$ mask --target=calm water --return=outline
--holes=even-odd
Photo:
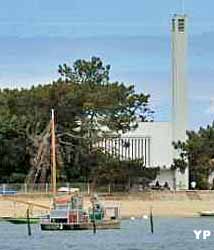
[[[26,225],[14,225],[2,222],[0,224],[0,250],[69,250],[108,250],[165,250],[189,250],[214,249],[214,235],[206,240],[196,240],[193,231],[194,229],[199,230],[210,230],[214,232],[214,218],[174,219],[176,218],[154,218],[155,229],[155,233],[153,236],[149,231],[149,220],[122,221],[122,230],[98,231],[95,236],[91,231],[70,231],[44,232],[40,231],[39,225],[32,225],[32,236],[28,238]]]

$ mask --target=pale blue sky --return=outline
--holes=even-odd
[[[170,119],[170,65],[171,61],[170,46],[170,19],[173,13],[181,13],[181,0],[126,0],[111,0],[105,1],[89,0],[8,0],[1,2],[0,15],[0,87],[26,87],[33,84],[46,83],[57,78],[57,68],[60,63],[70,63],[79,58],[89,58],[93,56],[99,56],[107,63],[112,64],[112,80],[118,80],[129,83],[135,83],[138,90],[152,94],[152,104],[156,111],[155,119],[165,121]],[[194,128],[212,122],[214,115],[214,108],[210,108],[210,101],[214,96],[214,49],[214,17],[213,12],[214,4],[212,0],[201,1],[193,0],[185,0],[185,11],[189,17],[189,58],[188,63],[189,67],[189,100],[190,112],[189,127]]]

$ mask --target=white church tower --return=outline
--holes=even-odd
[[[187,118],[188,114],[187,95],[187,68],[186,70],[187,62],[187,15],[174,15],[172,19],[172,138],[174,142],[181,141],[186,141],[186,132],[188,124]],[[188,189],[189,178],[188,173],[188,168],[185,173],[181,173],[180,171],[176,171],[175,176],[175,181],[176,189]],[[175,149],[172,157],[177,158],[179,154]]]

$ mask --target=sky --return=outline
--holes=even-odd
[[[171,56],[170,33],[170,20],[173,14],[182,12],[182,0],[176,0],[115,0],[102,1],[98,0],[18,0],[1,1],[0,16],[0,88],[29,87],[34,84],[44,84],[58,78],[57,71],[58,65],[62,63],[72,64],[77,59],[88,59],[92,56],[100,56],[105,63],[111,65],[111,81],[117,80],[129,84],[134,84],[137,91],[151,94],[151,106],[155,111],[155,121],[170,121],[171,108]],[[213,47],[214,41],[214,17],[213,13],[214,5],[214,0],[199,1],[193,0],[184,0],[184,11],[188,16],[189,39],[188,44],[188,92],[189,114],[189,129],[196,129],[200,126],[205,126],[214,120],[214,51]]]

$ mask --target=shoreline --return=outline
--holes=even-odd
[[[101,202],[106,203],[112,203],[120,205],[120,214],[122,219],[130,219],[131,217],[138,218],[142,218],[146,215],[149,216],[151,207],[153,208],[153,217],[167,217],[190,218],[195,218],[200,217],[199,212],[209,210],[214,210],[214,192],[206,192],[203,191],[199,192],[178,192],[180,193],[166,192],[140,193],[129,194],[103,195],[99,197]],[[7,197],[0,196],[0,218],[7,217],[25,217],[27,208],[28,207],[27,202],[32,202],[39,205],[44,206],[43,208],[39,207],[33,207],[32,212],[32,216],[48,214],[48,209],[45,207],[51,207],[52,199],[50,195],[43,196],[34,194],[24,195],[14,196],[14,198],[20,199],[27,204],[22,204],[13,200],[13,197],[8,200]],[[84,208],[87,209],[90,205],[90,197],[86,195],[84,198]]]

